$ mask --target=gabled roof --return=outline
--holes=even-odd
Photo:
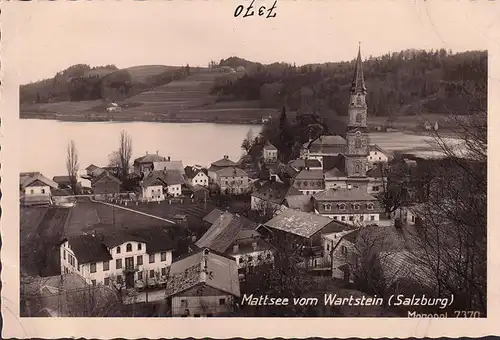
[[[49,179],[38,172],[34,172],[32,173],[21,173],[20,180],[20,184],[22,188],[24,188],[28,187],[32,184],[37,183],[35,182],[40,182],[55,189],[58,188],[58,184],[52,180]]]
[[[346,177],[348,176],[343,172],[336,168],[334,168],[326,172],[325,173],[324,175],[325,179],[333,178]]]
[[[298,189],[293,186],[286,185],[282,183],[278,182],[267,182],[256,191],[252,193],[252,196],[256,197],[263,200],[277,204],[282,204],[286,197],[292,195],[299,195],[302,193]]]
[[[166,287],[165,297],[168,297],[179,294],[200,284],[204,284],[237,297],[240,296],[239,278],[237,265],[235,260],[204,248],[194,253],[171,264],[167,281]]]
[[[313,195],[314,199],[320,201],[377,201],[378,199],[357,188],[350,188],[352,189],[344,188],[338,188],[336,189],[328,189],[324,191],[317,193]]]
[[[80,235],[78,236],[73,236],[63,240],[63,242],[67,240],[70,244],[71,248],[75,255],[79,264],[82,264],[96,262],[108,261],[112,259],[112,257],[108,250],[99,237],[91,235]]]
[[[338,155],[332,156],[323,156],[323,171],[327,171],[336,168],[342,172],[345,172],[345,157],[342,153]]]
[[[248,175],[244,170],[234,167],[227,167],[217,171],[216,173],[218,177],[247,177]]]
[[[224,212],[212,225],[206,233],[196,242],[196,246],[201,248],[205,247],[219,252],[224,253],[233,242],[236,241],[238,234],[243,230],[255,230],[257,226],[256,222],[251,221],[244,217],[228,212]]]
[[[322,135],[312,141],[310,145],[345,145],[346,141],[342,136],[338,135]]]
[[[218,167],[232,167],[237,166],[237,163],[236,163],[232,161],[226,156],[223,156],[225,157],[210,164],[213,166]]]
[[[70,176],[66,176],[68,175],[64,176],[54,176],[52,180],[60,185],[70,185],[71,183]]]
[[[156,171],[171,170],[175,170],[180,171],[184,176],[185,170],[184,172],[184,167],[182,161],[170,161],[166,160],[168,161],[158,161],[153,162],[153,170]]]
[[[185,176],[190,179],[192,179],[201,172],[205,174],[206,176],[206,169],[201,169],[194,167],[190,166],[186,166],[184,169]]]
[[[331,223],[341,225],[340,223],[327,217],[311,213],[307,213],[300,211],[290,209],[286,209],[269,221],[265,223],[266,227],[279,230],[300,236],[306,238],[310,237]]]
[[[322,166],[320,161],[316,159],[302,159],[301,158],[290,161],[289,164],[291,166],[295,169],[301,170],[309,167],[310,168],[321,168]]]
[[[319,170],[307,170],[305,169],[301,171],[295,176],[296,181],[297,180],[323,180],[324,178],[323,171],[318,169]]]
[[[266,142],[263,149],[266,150],[273,150],[277,151],[278,149],[272,144],[268,141],[266,141]]]
[[[90,165],[84,169],[89,172],[95,171],[94,170],[99,168],[99,167],[93,164]]]
[[[204,221],[212,224],[225,212],[217,208],[215,208],[208,214],[203,218],[203,222]]]
[[[157,154],[147,154],[145,155],[135,159],[134,162],[134,164],[146,164],[156,162],[166,161],[166,158]]]
[[[108,171],[104,170],[103,171],[100,175],[92,179],[92,184],[93,186],[100,182],[104,179],[108,179],[117,183],[117,184],[121,184],[121,181],[116,177],[110,174]]]
[[[393,284],[400,280],[412,280],[429,288],[435,288],[437,284],[436,277],[430,268],[424,265],[419,259],[419,252],[413,252],[405,250],[394,252],[381,252],[378,256],[382,268],[382,274],[388,286]],[[422,253],[422,258],[425,258],[426,254]]]
[[[163,171],[152,171],[145,177],[141,183],[141,187],[145,188],[156,185],[164,185],[166,186],[182,184],[184,183],[183,177],[180,171],[176,170],[167,170]]]

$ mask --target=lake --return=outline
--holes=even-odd
[[[157,153],[165,157],[170,156],[172,160],[182,160],[185,165],[199,164],[205,166],[227,155],[236,162],[243,154],[241,144],[250,128],[255,135],[261,131],[261,125],[244,125],[200,123],[100,122],[65,122],[50,120],[23,119],[18,121],[18,131],[24,132],[19,142],[20,171],[39,171],[48,177],[67,174],[65,163],[67,145],[71,139],[75,141],[79,156],[80,170],[91,164],[107,166],[109,154],[118,149],[120,133],[123,129],[131,136],[133,147],[132,160],[148,153]],[[390,133],[370,133],[371,141],[387,151],[402,150],[430,150],[429,142],[432,138],[399,132]]]

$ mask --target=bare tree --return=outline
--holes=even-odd
[[[111,153],[109,157],[109,165],[117,169],[117,175],[122,181],[126,181],[128,178],[131,156],[132,158],[132,140],[130,136],[123,130],[121,132],[119,149]]]
[[[77,181],[79,166],[78,154],[75,143],[72,139],[67,147],[66,167],[67,169],[71,187],[74,194],[78,194]]]
[[[254,142],[254,138],[253,133],[251,129],[249,129],[244,140],[243,141],[241,146],[245,151],[248,155],[249,154],[252,148]]]

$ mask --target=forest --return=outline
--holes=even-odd
[[[471,82],[476,86],[487,87],[487,51],[473,51],[454,54],[444,49],[430,51],[410,49],[399,52],[389,53],[379,57],[370,57],[363,61],[363,70],[368,93],[367,100],[369,113],[376,116],[389,116],[393,114],[408,115],[416,115],[424,113],[450,114],[448,113],[462,114],[467,113],[469,107],[466,100],[461,97],[456,85]],[[246,75],[235,81],[216,84],[212,91],[222,101],[259,100],[262,107],[280,108],[286,105],[291,111],[312,112],[334,111],[334,115],[343,116],[347,115],[348,90],[353,78],[354,61],[304,65],[298,66],[285,63],[277,63],[266,65],[251,62],[235,57],[219,61],[219,66],[244,66],[247,71]]]

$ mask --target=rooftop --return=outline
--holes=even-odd
[[[322,180],[324,179],[323,175],[323,171],[318,169],[319,170],[309,170],[305,169],[301,171],[295,176],[296,181],[297,180]]]
[[[213,223],[225,212],[217,208],[215,208],[208,214],[204,217],[203,216],[203,221],[213,224]]]
[[[52,180],[42,175],[41,173],[37,172],[32,172],[30,173],[21,173],[20,176],[20,184],[22,188],[25,188],[29,186],[35,185],[38,183],[43,184],[55,189],[58,188],[58,184]]]
[[[221,169],[216,172],[218,177],[247,177],[248,175],[244,170],[234,167],[226,167],[222,169]]]
[[[320,201],[377,201],[377,198],[373,196],[368,194],[360,189],[356,188],[350,188],[352,189],[344,188],[339,188],[335,189],[328,189],[313,195],[314,199]]]
[[[134,164],[146,164],[156,162],[166,161],[167,160],[165,157],[161,156],[158,155],[158,153],[154,154],[148,154],[148,153],[145,155],[135,159],[134,162]]]
[[[273,150],[277,151],[278,149],[272,144],[268,141],[267,140],[264,146],[264,150]]]
[[[251,194],[252,196],[277,204],[282,204],[284,200],[287,196],[294,195],[299,195],[301,194],[299,190],[292,186],[289,186],[279,182],[266,182],[264,185]]]

